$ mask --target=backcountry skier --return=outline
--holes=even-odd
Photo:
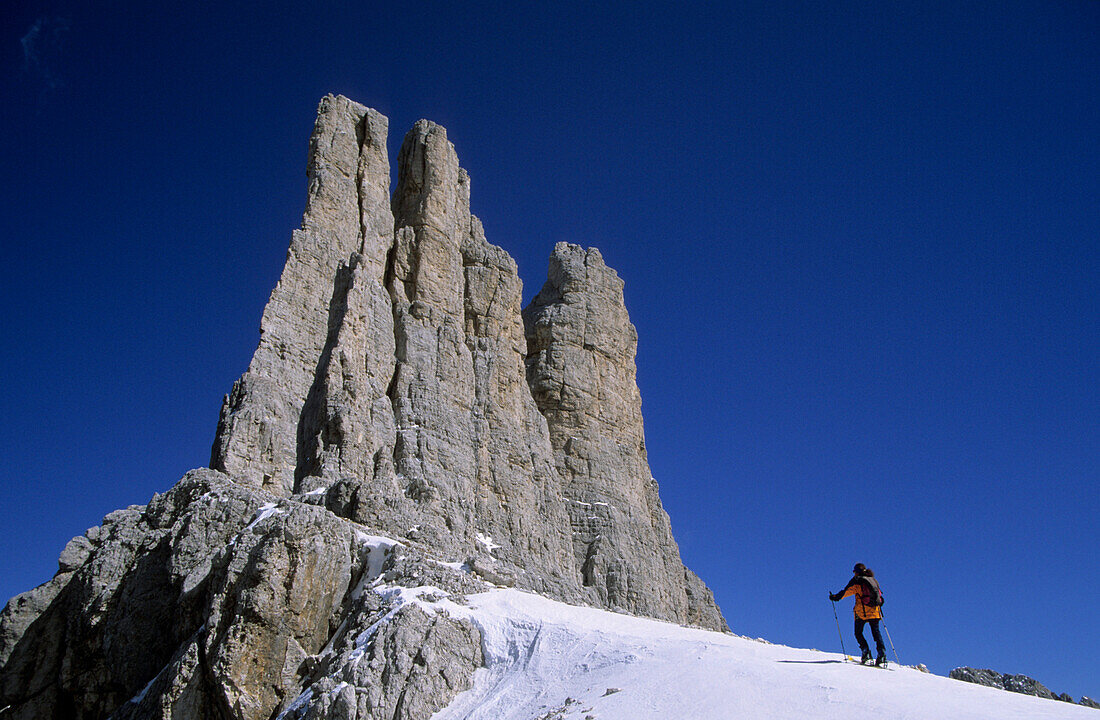
[[[830,600],[837,601],[849,596],[855,596],[854,616],[855,616],[854,628],[856,639],[862,651],[861,663],[865,664],[871,660],[871,654],[863,631],[866,624],[870,625],[873,638],[876,642],[877,656],[875,664],[882,667],[886,665],[885,647],[880,632],[882,594],[872,571],[862,563],[857,563],[853,569],[854,576],[840,593],[829,593]]]

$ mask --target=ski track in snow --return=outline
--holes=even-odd
[[[467,606],[444,600],[422,603],[433,612],[441,610],[472,620],[482,632],[486,666],[475,673],[473,687],[433,716],[433,720],[586,720],[631,720],[690,716],[692,720],[769,719],[851,720],[854,716],[881,720],[988,720],[1100,719],[1095,709],[998,690],[892,665],[893,673],[843,662],[843,655],[788,647],[594,609],[574,607],[517,590],[505,589],[469,596]]]

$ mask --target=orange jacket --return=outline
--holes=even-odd
[[[881,619],[882,617],[881,606],[872,607],[864,605],[862,601],[862,585],[857,578],[853,578],[846,587],[841,595],[841,599],[850,596],[855,596],[854,617],[864,620]]]

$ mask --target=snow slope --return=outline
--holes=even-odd
[[[414,600],[430,611],[444,611],[471,619],[481,630],[487,667],[476,672],[474,688],[458,696],[451,705],[433,716],[434,720],[630,720],[691,716],[692,720],[795,718],[836,720],[866,717],[878,720],[922,719],[1017,719],[1074,718],[1100,720],[1099,710],[974,685],[897,666],[889,671],[844,662],[840,654],[793,648],[587,608],[578,608],[519,591],[502,589],[469,597],[467,604]]]

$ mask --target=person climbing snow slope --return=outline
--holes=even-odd
[[[881,607],[883,603],[881,591],[872,571],[862,563],[857,563],[853,569],[854,576],[840,593],[829,593],[830,600],[837,601],[849,596],[855,596],[854,617],[854,630],[857,642],[862,652],[861,663],[865,664],[872,658],[864,633],[864,625],[870,625],[873,638],[876,642],[877,656],[875,664],[881,667],[886,667],[885,648],[880,631],[880,622],[882,618]]]

